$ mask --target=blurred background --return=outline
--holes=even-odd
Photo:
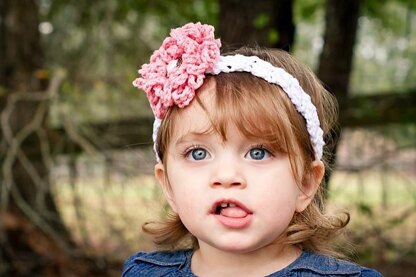
[[[99,1],[51,0],[0,0],[0,276],[120,276],[123,260],[136,251],[154,249],[150,240],[141,231],[142,223],[163,216],[165,205],[161,193],[153,178],[154,156],[151,149],[151,133],[152,115],[144,93],[132,87],[132,83],[141,64],[147,62],[152,51],[158,48],[171,29],[190,21],[208,23],[216,26],[216,36],[221,38],[225,49],[233,49],[243,44],[282,48],[310,66],[331,92],[335,94],[340,104],[340,128],[332,132],[337,141],[327,149],[332,152],[333,171],[327,175],[327,204],[330,211],[350,210],[352,218],[347,231],[349,243],[340,248],[358,263],[374,267],[387,276],[416,276],[416,59],[416,0],[297,0],[261,1],[235,0],[186,0],[182,1],[142,0]]]

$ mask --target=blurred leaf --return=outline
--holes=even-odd
[[[396,226],[402,224],[404,220],[401,218],[398,217],[391,219],[386,223],[390,226]]]
[[[5,87],[4,87],[0,85],[0,96],[2,96],[6,95],[6,91]]]
[[[406,18],[407,11],[416,11],[416,0],[367,0],[362,2],[362,14],[364,14],[379,21],[383,27],[394,30],[396,32],[404,30],[406,22],[402,19]]]
[[[306,0],[302,1],[295,1],[294,4],[294,12],[295,16],[298,20],[298,21],[302,20],[303,21],[311,21],[315,20],[318,14],[324,10],[324,7],[325,1],[321,0]]]
[[[270,29],[268,32],[268,40],[271,45],[272,45],[278,42],[280,36],[279,35],[278,31],[274,29]]]
[[[369,216],[372,216],[373,215],[373,211],[371,206],[370,205],[363,202],[359,202],[361,203],[357,203],[357,207],[360,213],[365,214]]]
[[[253,24],[255,28],[261,30],[259,29],[264,29],[269,23],[270,18],[269,17],[267,14],[261,13],[255,17]]]

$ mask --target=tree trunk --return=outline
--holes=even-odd
[[[24,276],[29,274],[43,275],[45,266],[62,261],[65,251],[73,245],[69,234],[62,221],[53,197],[48,179],[47,150],[48,142],[43,140],[43,134],[47,132],[45,121],[48,109],[46,101],[41,101],[46,93],[35,73],[42,67],[43,59],[40,44],[40,35],[38,31],[39,22],[37,0],[0,0],[1,19],[0,24],[0,85],[3,92],[0,97],[1,127],[0,161],[2,166],[0,192],[0,250],[1,268],[0,275]]]
[[[336,96],[339,104],[341,114],[345,112],[348,108],[348,97],[350,77],[352,69],[353,52],[356,41],[356,37],[360,4],[360,0],[347,0],[343,1],[333,0],[327,0],[326,5],[326,18],[324,40],[324,46],[320,58],[318,72],[318,78],[325,84],[326,88]],[[329,158],[330,169],[336,162],[336,151],[341,132],[341,128],[332,130],[331,134],[333,141],[328,147],[332,154]],[[328,185],[331,173],[328,169],[325,178],[326,184]]]
[[[277,1],[269,0],[257,1],[253,6],[253,1],[249,0],[220,0],[219,25],[219,29],[220,37],[223,43],[223,47],[226,51],[235,49],[244,45],[280,48],[289,51],[294,41],[295,27],[293,20],[292,0],[281,0]]]

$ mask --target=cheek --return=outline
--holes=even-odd
[[[295,211],[297,195],[294,193],[289,193],[286,191],[280,191],[277,193],[270,193],[263,198],[260,204],[263,210],[267,212],[270,215],[279,215],[283,216],[284,215],[293,213]]]
[[[177,207],[177,213],[183,224],[186,228],[188,230],[192,233],[198,228],[204,224],[203,215],[205,215],[204,211],[197,203],[197,201],[193,195],[182,194],[182,195],[177,197],[176,200],[178,204]]]
[[[297,199],[300,193],[300,191],[296,183],[294,178],[291,174],[286,171],[269,177],[269,178],[259,178],[255,181],[257,184],[256,189],[258,192],[261,191],[261,195],[257,195],[256,198],[260,199],[259,206],[261,207],[270,214],[288,214],[292,213],[295,209]],[[253,191],[253,195],[256,195],[255,191]],[[260,186],[262,188],[260,191]]]
[[[262,207],[260,208],[264,210],[265,222],[271,226],[271,230],[277,231],[279,233],[286,229],[289,225],[295,213],[296,209],[296,203],[297,195],[295,190],[288,189],[284,190],[277,190],[273,193],[266,194],[267,201],[262,202]],[[264,228],[268,228],[266,225]]]
[[[175,200],[177,204],[177,208],[179,213],[189,213],[193,211],[195,206],[197,206],[195,204],[197,201],[194,195],[192,195],[192,193],[188,191],[182,191],[178,193],[180,194],[175,194]]]
[[[175,201],[176,205],[178,214],[186,213],[190,213],[194,208],[198,202],[199,196],[197,185],[189,181],[193,178],[190,178],[187,174],[187,178],[183,178],[182,174],[178,174],[178,172],[175,173],[170,176],[169,175],[169,179],[174,201]]]

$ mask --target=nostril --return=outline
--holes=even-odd
[[[230,186],[238,186],[242,185],[242,182],[236,181],[234,182],[230,182]]]
[[[213,184],[216,185],[240,185],[244,182],[238,180],[236,181],[220,180],[216,181],[214,181]]]
[[[245,183],[245,179],[244,174],[240,171],[242,170],[224,170],[226,169],[224,166],[223,170],[217,172],[217,171],[213,172],[213,175],[211,181],[210,179],[210,184],[211,186],[220,187],[244,187]]]

